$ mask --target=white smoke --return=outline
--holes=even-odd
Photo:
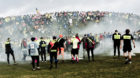
[[[132,33],[137,31],[139,30],[138,26],[136,26],[130,25],[130,23],[125,21],[124,19],[120,19],[120,18],[116,16],[117,17],[113,17],[118,19],[120,20],[116,20],[110,19],[109,21],[107,17],[106,17],[102,19],[106,21],[102,21],[99,23],[91,23],[86,27],[79,32],[81,34],[86,34],[93,33],[95,36],[95,34],[99,34],[103,33],[101,34],[107,33],[105,34],[110,33],[112,34],[116,31],[114,30],[118,30],[122,35],[125,34],[125,30],[127,29],[131,29],[130,30],[131,35]],[[102,40],[100,43],[100,46],[97,48],[96,48],[94,52],[96,53],[94,54],[101,55],[110,55],[112,56],[114,51],[113,50],[113,43],[112,39],[109,38],[109,39]],[[132,45],[133,50],[132,49],[132,54],[135,53],[140,53],[140,49],[139,48],[140,46],[138,40],[136,43],[136,49],[135,47],[134,49]],[[119,51],[121,51],[121,55],[123,54],[122,49]]]

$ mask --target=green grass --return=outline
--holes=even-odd
[[[31,64],[28,63],[28,64],[9,65],[8,65],[5,63],[1,63],[0,66],[0,78],[140,78],[140,58],[139,56],[133,57],[133,63],[131,64],[125,65],[124,62],[124,58],[121,57],[120,59],[113,59],[112,57],[96,56],[95,58],[95,62],[92,62],[88,63],[87,60],[82,60],[78,63],[74,63],[74,64],[69,61],[65,61],[65,63],[59,63],[58,65],[58,69],[53,68],[51,71],[49,68],[49,62],[40,64],[41,70],[33,71],[32,70]]]

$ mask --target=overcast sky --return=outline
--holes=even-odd
[[[70,11],[76,10],[80,10],[78,11],[84,10],[86,11],[91,10],[96,11],[94,10],[105,11],[110,11],[119,12],[132,13],[139,14],[140,16],[140,5],[139,7],[140,0],[0,0],[0,17],[7,16],[16,15],[20,15],[27,14],[36,13],[35,10],[35,8],[38,8],[39,9],[41,13],[47,12],[62,11],[67,11],[72,10]]]

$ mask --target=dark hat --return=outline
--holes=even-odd
[[[129,34],[130,30],[128,29],[126,29],[125,33],[126,31],[126,34]]]
[[[56,36],[53,36],[53,39],[56,39]]]
[[[115,30],[115,32],[118,32],[118,30]]]
[[[43,39],[43,37],[39,38],[42,39]]]
[[[10,40],[10,38],[7,38],[7,40]]]
[[[87,37],[90,37],[90,34],[87,34]]]
[[[35,37],[33,37],[32,36],[31,41],[35,41]]]
[[[84,36],[87,36],[87,34],[84,34]]]
[[[10,41],[10,38],[7,38],[8,41]]]

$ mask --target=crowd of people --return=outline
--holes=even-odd
[[[63,33],[63,31],[65,31],[64,33],[68,33],[68,34],[72,33],[71,29],[73,28],[71,27],[79,27],[79,24],[84,24],[88,21],[100,22],[98,21],[101,20],[102,17],[104,17],[105,12],[94,11],[84,12],[86,11],[81,12],[77,11],[75,12],[61,12],[49,13],[41,14],[39,13],[30,15],[16,16],[9,16],[4,18],[0,18],[0,27],[4,27],[7,28],[7,26],[11,26],[9,28],[13,28],[13,26],[17,28],[17,30],[19,30],[22,34],[23,35],[31,35],[35,33],[36,32],[40,32],[40,34],[46,33],[49,34],[53,32],[50,30],[61,30],[53,34],[61,33],[59,32]],[[11,30],[10,32],[9,30],[9,33],[13,34],[12,29]]]
[[[64,62],[64,52],[71,52],[71,56],[72,62],[79,62],[79,53],[80,45],[82,42],[83,48],[83,58],[87,57],[85,56],[87,51],[88,61],[91,61],[90,58],[90,52],[92,55],[92,61],[96,60],[94,58],[94,48],[96,48],[99,46],[100,42],[101,41],[107,38],[112,39],[112,32],[102,32],[94,34],[91,34],[93,33],[82,35],[84,34],[76,34],[75,32],[86,26],[90,23],[96,23],[97,25],[101,23],[105,25],[106,26],[113,26],[114,24],[117,26],[123,26],[127,24],[129,24],[129,26],[133,26],[134,28],[139,29],[140,24],[139,20],[140,16],[133,14],[121,13],[93,11],[89,11],[85,12],[86,11],[62,12],[49,13],[41,14],[39,12],[36,8],[37,14],[33,14],[20,16],[11,16],[3,18],[0,18],[0,30],[2,33],[0,34],[0,38],[1,42],[3,42],[7,39],[6,43],[5,43],[7,58],[8,64],[10,64],[9,59],[9,55],[11,54],[13,58],[15,65],[16,63],[15,57],[14,55],[14,51],[11,46],[11,42],[10,41],[12,40],[14,44],[14,47],[18,48],[21,47],[23,54],[23,60],[25,61],[27,56],[30,55],[32,59],[32,62],[33,70],[40,69],[39,64],[39,57],[40,55],[41,59],[42,62],[46,62],[46,57],[47,51],[50,56],[50,70],[53,66],[53,58],[55,61],[55,67],[57,68],[58,61],[57,56],[61,55],[62,57],[62,62]],[[127,29],[127,31],[126,35],[128,35],[127,38],[119,37],[120,40],[117,42],[118,43],[120,42],[120,44],[117,44],[113,43],[115,44],[114,49],[121,47],[121,43],[120,41],[122,38],[122,40],[129,39],[128,43],[129,42],[134,39],[139,40],[140,38],[140,31],[133,32],[134,37],[131,36],[131,39],[130,36]],[[122,51],[125,51],[125,57],[127,61],[125,62],[127,63],[131,62],[131,56],[130,51],[132,50],[127,47]],[[126,53],[127,50],[129,54],[129,58],[127,58]],[[116,56],[116,50],[114,50],[114,56]],[[37,63],[37,68],[35,68],[35,63]],[[118,54],[120,57],[120,53],[118,49]],[[57,35],[58,36],[53,36],[53,35]],[[32,37],[31,39],[29,38]]]
[[[140,16],[134,14],[126,13],[107,12],[105,11],[77,11],[63,12],[59,12],[40,14],[37,8],[36,10],[37,14],[31,14],[19,16],[13,16],[1,17],[0,20],[0,31],[4,33],[2,34],[0,34],[0,38],[5,38],[5,33],[7,37],[13,36],[11,35],[15,34],[19,34],[18,36],[19,38],[19,35],[23,37],[38,36],[38,35],[45,36],[47,36],[43,34],[46,33],[48,37],[49,36],[56,35],[63,33],[62,34],[68,35],[78,33],[74,31],[79,31],[82,29],[80,28],[85,28],[90,22],[95,23],[101,23],[106,26],[113,26],[114,24],[117,26],[124,26],[127,24],[136,28],[137,29],[139,29],[140,23],[139,21],[140,17]],[[136,30],[136,36],[137,34],[138,36],[137,32]],[[3,41],[2,39],[1,41]],[[5,32],[6,31],[8,32]],[[56,32],[53,32],[54,31]]]
[[[67,39],[64,38],[62,34],[60,34],[58,38],[55,36],[52,37],[52,41],[51,39],[48,44],[43,37],[41,37],[39,43],[37,43],[38,39],[35,37],[33,37],[29,40],[32,42],[28,43],[26,39],[24,38],[21,44],[23,55],[23,59],[25,62],[27,55],[31,56],[32,61],[31,65],[32,64],[33,71],[41,69],[40,68],[39,62],[40,62],[39,58],[41,57],[41,61],[43,62],[47,62],[46,57],[47,52],[48,52],[50,59],[50,69],[54,68],[53,67],[53,61],[55,61],[55,68],[59,67],[58,66],[58,59],[57,59],[60,54],[62,57],[62,62],[64,62],[64,54],[66,47],[67,49],[66,42],[67,44]],[[90,57],[90,53],[92,57],[92,61],[94,62],[94,49],[98,47],[100,43],[100,41],[104,39],[105,38],[109,38],[104,36],[103,35],[99,37],[96,33],[95,37],[91,32],[90,34],[85,34],[84,37],[80,38],[78,34],[75,35],[68,40],[69,45],[71,45],[70,51],[71,53],[71,59],[73,63],[76,62],[78,63],[79,61],[79,52],[81,43],[83,43],[83,58],[84,60],[86,56],[85,53],[87,53],[88,60],[89,62],[91,61]],[[116,47],[118,50],[118,59],[120,56],[120,48],[122,48],[122,43],[123,45],[123,49],[125,60],[126,58],[125,64],[130,64],[132,63],[131,60],[132,59],[131,54],[132,47],[131,46],[131,40],[133,43],[134,49],[135,47],[135,43],[134,38],[131,33],[130,35],[130,30],[128,29],[127,28],[124,35],[121,35],[116,29],[115,32],[111,37],[114,43],[114,56],[116,56]],[[15,59],[14,52],[14,51],[11,46],[11,41],[9,37],[5,43],[5,51],[7,55],[7,60],[8,64],[10,64],[9,59],[9,55],[11,54],[13,58],[14,62],[14,64],[17,64]],[[128,52],[128,57],[127,55]],[[35,66],[36,65],[38,66]]]
[[[58,61],[57,56],[61,55],[62,57],[62,62],[64,62],[64,52],[67,46],[66,47],[67,41],[63,36],[64,35],[60,34],[58,39],[56,36],[53,36],[52,40],[48,41],[50,42],[48,44],[43,37],[41,37],[39,43],[38,42],[37,38],[33,37],[32,37],[30,41],[32,42],[28,43],[28,41],[24,38],[22,42],[21,43],[21,47],[23,54],[23,59],[25,62],[27,55],[30,55],[32,59],[32,63],[33,69],[34,71],[35,69],[35,63],[37,63],[37,67],[36,69],[40,69],[39,64],[39,56],[41,57],[41,61],[44,62],[46,62],[46,57],[47,51],[50,56],[50,69],[52,69],[53,65],[53,58],[55,61],[55,66],[57,69],[57,63]],[[70,46],[71,44],[71,57],[73,62],[75,62],[75,60],[78,64],[79,60],[79,55],[78,57],[81,42],[83,42],[83,47],[86,47],[83,49],[87,49],[88,55],[88,59],[90,62],[90,50],[92,54],[92,61],[94,61],[94,52],[93,52],[96,41],[94,40],[99,41],[95,39],[99,39],[98,38],[94,39],[94,38],[95,37],[90,34],[85,35],[81,40],[78,34],[74,35],[76,36],[71,37],[71,38],[68,43]],[[9,37],[5,43],[5,48],[7,56],[7,60],[8,64],[10,64],[9,59],[9,55],[11,54],[13,58],[14,62],[15,65],[16,63],[14,53],[14,51],[11,46],[11,41]],[[85,59],[85,54],[84,57]]]

